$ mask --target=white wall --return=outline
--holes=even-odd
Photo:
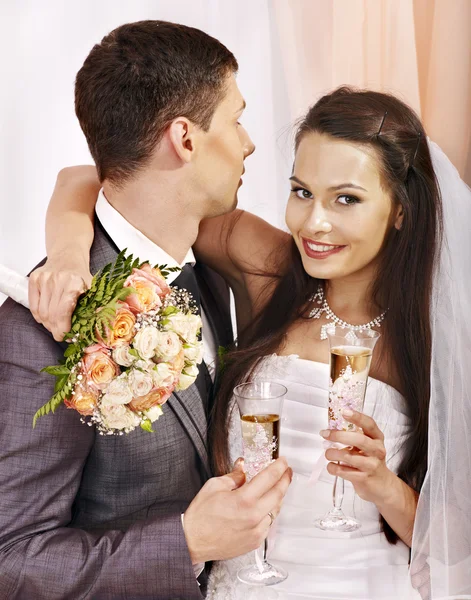
[[[92,162],[87,147],[74,113],[73,90],[75,76],[92,46],[116,26],[128,22],[145,19],[164,19],[198,27],[221,40],[236,56],[240,64],[239,86],[249,105],[242,121],[257,146],[257,152],[247,161],[247,170],[240,193],[240,205],[253,211],[275,224],[282,226],[291,160],[290,120],[286,85],[284,81],[275,26],[270,9],[270,0],[83,0],[79,3],[56,0],[0,0],[0,21],[3,27],[0,42],[1,77],[0,120],[1,147],[0,154],[0,262],[25,274],[45,255],[44,234],[45,212],[57,172],[64,166]]]

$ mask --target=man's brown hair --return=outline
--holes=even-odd
[[[183,115],[204,130],[208,130],[215,110],[224,95],[227,77],[238,70],[237,61],[231,52],[216,39],[195,28],[163,21],[149,20],[122,25],[114,30],[92,49],[76,77],[75,92],[76,113],[96,164],[100,181],[107,179],[117,186],[128,179],[140,168],[144,166],[172,120]]]

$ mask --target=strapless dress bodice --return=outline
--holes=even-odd
[[[266,379],[282,384],[287,388],[280,429],[280,455],[285,456],[294,473],[292,482],[271,532],[269,560],[288,569],[289,577],[285,582],[271,588],[252,588],[237,583],[225,593],[222,581],[236,578],[237,568],[253,559],[253,555],[215,564],[210,580],[210,598],[221,600],[232,598],[276,598],[280,600],[290,600],[296,598],[397,600],[416,596],[410,590],[408,580],[409,548],[400,541],[394,545],[389,544],[381,530],[380,515],[375,505],[359,498],[354,492],[352,484],[346,480],[343,507],[345,513],[356,517],[362,524],[360,529],[350,534],[318,530],[313,523],[316,517],[323,516],[332,506],[332,494],[334,479],[326,470],[324,456],[326,443],[318,432],[327,428],[327,413],[329,365],[301,359],[295,355],[285,356],[273,355],[261,359],[251,379]],[[396,473],[401,457],[401,446],[410,429],[403,396],[393,387],[369,377],[365,399],[364,412],[372,416],[384,434],[388,467]],[[234,403],[231,411],[229,437],[231,456],[234,460],[243,453],[238,410]],[[313,471],[318,473],[313,482]]]

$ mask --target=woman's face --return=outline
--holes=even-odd
[[[336,279],[363,276],[374,277],[377,258],[388,231],[394,226],[400,228],[402,220],[402,210],[394,205],[391,195],[382,185],[378,160],[372,149],[358,144],[336,139],[326,135],[315,133],[304,134],[297,151],[291,184],[292,189],[286,211],[286,221],[301,255],[305,270],[312,277],[323,279]]]

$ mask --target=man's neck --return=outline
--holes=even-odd
[[[190,209],[191,199],[185,198],[185,194],[169,185],[161,185],[154,181],[136,180],[128,183],[121,189],[117,189],[104,182],[103,187],[106,199],[129,223],[157,245],[178,262],[182,262],[197,238],[200,220]]]

